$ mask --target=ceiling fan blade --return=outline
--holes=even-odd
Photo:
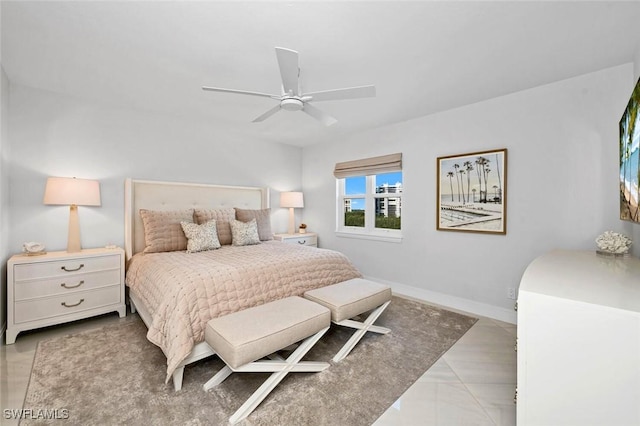
[[[330,90],[317,92],[305,93],[303,97],[311,97],[313,101],[320,101],[339,100],[372,97],[376,97],[376,91],[375,86],[371,85],[367,86],[363,86]]]
[[[298,81],[299,75],[298,54],[299,53],[293,50],[279,47],[276,47],[276,53],[281,75],[283,87],[285,94],[291,94],[297,96],[299,91],[299,86]]]
[[[261,122],[270,117],[282,109],[281,108],[279,104],[274,107],[270,109],[266,112],[255,119],[254,118],[253,122]]]
[[[316,119],[320,121],[326,126],[330,126],[338,121],[337,120],[311,105],[306,102],[303,107],[303,111]]]
[[[268,97],[273,99],[280,100],[281,96],[269,94],[258,92],[238,90],[234,89],[230,89],[211,87],[203,86],[202,89],[206,91],[214,91],[218,92],[231,93],[256,96],[264,97]]]

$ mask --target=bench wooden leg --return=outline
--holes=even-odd
[[[232,372],[231,368],[226,365],[208,381],[203,385],[203,389],[206,391],[218,385],[224,381]]]
[[[284,359],[277,357],[273,360],[262,360],[249,363],[236,368],[226,366],[210,379],[203,387],[205,391],[221,383],[233,372],[273,372],[265,381],[229,419],[230,424],[235,424],[246,418],[269,394],[284,378],[289,372],[318,372],[328,368],[330,364],[326,362],[300,361],[306,354],[326,332],[330,327],[326,327],[315,334],[303,340],[297,348],[288,358]]]
[[[373,325],[373,324],[387,307],[391,301],[387,301],[382,305],[371,312],[371,313],[364,322],[360,322],[351,320],[345,320],[335,323],[338,325],[353,328],[357,330],[334,357],[333,362],[339,362],[347,356],[359,341],[360,341],[367,331],[383,334],[387,334],[391,331],[387,328]]]

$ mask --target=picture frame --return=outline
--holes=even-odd
[[[437,157],[437,198],[436,229],[443,231],[469,232],[506,235],[507,148]]]
[[[636,223],[640,223],[640,211],[639,207],[640,193],[640,187],[639,183],[640,173],[640,78],[636,84],[621,118],[619,124],[619,181],[620,203],[620,219]]]

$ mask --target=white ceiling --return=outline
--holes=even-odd
[[[412,1],[290,2],[140,1],[136,2],[46,1],[6,1],[1,2],[1,62],[11,82],[115,105],[180,115],[205,117],[225,129],[251,137],[302,146],[332,139],[347,133],[418,117],[632,61],[639,41],[640,2],[628,2]],[[277,102],[266,98],[201,91],[203,85],[271,93],[280,93],[280,79],[274,46],[288,47],[300,52],[302,90],[307,92],[370,84],[377,86],[376,98],[314,103],[339,121],[328,129],[302,112],[282,111],[261,124],[250,122]]]

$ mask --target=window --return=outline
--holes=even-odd
[[[337,178],[337,235],[398,241],[401,239],[401,229],[403,186],[403,174],[401,168],[401,154],[337,164],[335,174]],[[394,160],[391,165],[386,161],[384,167],[365,168],[361,165],[366,162],[380,164],[380,159],[388,160],[389,156]],[[356,170],[347,171],[346,165],[357,165]]]

